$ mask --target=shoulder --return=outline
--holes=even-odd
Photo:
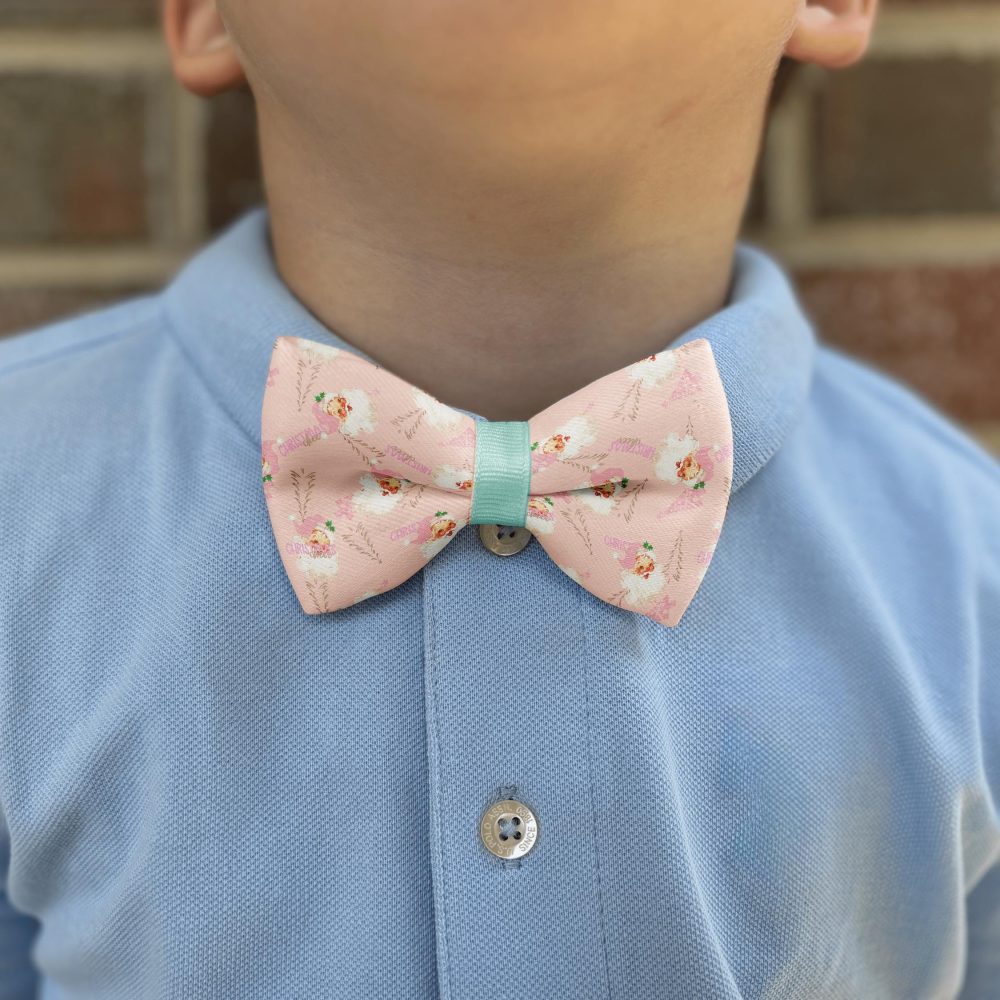
[[[866,577],[879,589],[886,614],[897,608],[910,638],[930,648],[930,634],[954,634],[972,663],[995,659],[1000,640],[1000,463],[969,433],[912,388],[856,358],[824,345],[817,352],[810,398],[795,451],[803,475],[812,480],[807,492],[816,517],[827,515],[835,521],[838,540],[853,552]],[[991,665],[993,697],[1000,713],[1000,663]]]
[[[824,438],[830,460],[865,461],[856,467],[858,484],[876,479],[891,487],[898,502],[905,507],[908,497],[936,497],[970,514],[975,510],[996,522],[1000,519],[1000,464],[973,435],[912,388],[874,366],[824,343],[817,351],[809,416],[813,431]]]
[[[163,320],[159,294],[153,294],[129,299],[108,307],[8,336],[0,340],[0,412],[16,426],[25,406],[38,399],[38,392],[54,383],[63,388],[96,389],[116,379],[127,378],[129,365],[138,366],[142,357],[162,335]]]
[[[14,507],[9,513],[69,495],[100,468],[108,466],[132,447],[129,439],[142,438],[140,425],[145,411],[142,400],[177,351],[167,331],[159,294],[135,298],[80,316],[0,339],[0,426],[4,429],[7,489],[3,491],[0,508]]]

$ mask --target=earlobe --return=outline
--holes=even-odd
[[[857,62],[867,50],[875,20],[877,0],[806,0],[798,12],[792,32],[786,43],[784,54],[795,60],[812,63],[828,68],[840,68]]]
[[[187,89],[202,96],[209,96],[246,84],[246,78],[232,41],[218,12],[215,0],[164,0],[162,10],[162,23],[176,78]]]

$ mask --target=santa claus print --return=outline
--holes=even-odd
[[[322,526],[314,527],[307,540],[311,556],[329,556],[335,530],[331,520],[326,520]]]
[[[636,542],[615,554],[620,567],[620,589],[609,597],[612,603],[632,608],[644,606],[663,592],[667,583],[667,578],[663,567],[657,559],[653,545],[646,539],[640,543]]]
[[[335,541],[336,529],[332,519],[324,518],[320,515],[312,515],[299,524],[289,544],[291,550],[297,557],[297,567],[306,575],[333,576],[340,570]]]
[[[670,433],[661,443],[657,451],[654,464],[655,475],[660,479],[695,490],[704,489],[711,476],[713,465],[711,448],[701,446],[689,429],[685,434]]]
[[[591,477],[592,486],[574,491],[574,495],[587,507],[599,514],[604,515],[616,512],[618,499],[626,492],[632,480],[624,474],[624,469],[604,467],[594,472]]]
[[[530,496],[527,505],[525,524],[535,534],[550,534],[555,530],[556,522],[553,497],[548,496]]]
[[[583,463],[588,456],[583,456],[583,451],[596,441],[596,431],[592,420],[583,414],[571,418],[551,434],[533,441],[530,447],[533,471],[546,468],[556,462],[575,460],[580,455]]]
[[[360,488],[350,497],[354,508],[365,513],[384,515],[394,510],[397,506],[409,481],[383,471],[373,470],[359,474],[357,480]]]
[[[316,393],[313,398],[313,411],[319,424],[328,433],[335,431],[352,437],[362,433],[370,433],[375,430],[377,421],[374,405],[368,393],[359,388],[351,389],[326,390]]]

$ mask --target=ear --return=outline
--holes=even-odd
[[[216,0],[163,0],[162,23],[176,78],[187,89],[201,96],[209,96],[246,84],[246,78],[227,30],[218,12]]]
[[[803,0],[795,20],[793,30],[786,43],[784,55],[799,61],[817,64],[826,68],[840,68],[857,62],[864,54],[868,46],[874,24],[878,0]]]

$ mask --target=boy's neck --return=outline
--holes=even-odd
[[[323,162],[302,153],[308,138],[272,137],[265,161],[273,249],[278,270],[291,289],[323,323],[398,375],[448,404],[477,412],[492,420],[525,420],[589,382],[660,349],[724,304],[729,288],[734,251],[752,164],[752,142],[748,136],[744,169],[721,168],[694,155],[669,165],[624,157],[608,171],[510,171],[501,185],[494,170],[416,171],[401,165],[397,176],[343,175],[314,166]]]

